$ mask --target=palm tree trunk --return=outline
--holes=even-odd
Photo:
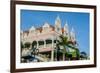
[[[63,61],[65,61],[65,59],[66,47],[64,45],[63,54]]]
[[[65,61],[65,53],[63,53],[63,61]]]

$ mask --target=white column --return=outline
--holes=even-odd
[[[38,41],[37,40],[37,50],[39,47]]]
[[[54,41],[52,37],[52,49],[54,46]]]
[[[52,37],[52,45],[51,56],[51,61],[54,61],[54,43],[53,45],[54,41]]]
[[[46,48],[46,41],[44,39],[44,48]]]

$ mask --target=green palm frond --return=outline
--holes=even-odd
[[[60,40],[57,40],[57,45],[62,46],[64,47],[62,48],[66,49],[66,45],[68,47],[76,50],[77,49],[73,44],[73,42],[69,41],[67,36],[60,35],[60,37],[59,35]],[[64,51],[65,51],[66,50],[64,50]]]

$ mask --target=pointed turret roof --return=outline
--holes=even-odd
[[[59,14],[56,19],[56,20],[60,20]]]
[[[50,27],[50,26],[46,21],[43,26],[44,27]]]
[[[69,33],[69,29],[67,21],[66,22],[64,26],[64,30],[67,32],[65,33]]]
[[[56,27],[60,27],[61,29],[61,20],[59,16],[57,16],[55,21],[55,25]]]
[[[73,27],[72,28],[70,34],[73,39],[75,40],[76,38],[75,31]]]
[[[33,26],[28,30],[30,31],[35,30],[35,27]]]

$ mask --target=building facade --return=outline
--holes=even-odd
[[[67,39],[73,42],[76,42],[76,37],[74,36],[76,36],[73,27],[70,32],[69,29],[67,22],[65,23],[64,27],[60,26],[63,24],[61,24],[61,20],[59,16],[55,19],[55,23],[53,27],[51,24],[50,24],[46,22],[44,24],[42,27],[36,28],[33,26],[28,30],[26,31],[21,31],[21,42],[24,44],[27,42],[31,43],[35,41],[36,43],[37,41],[36,48],[40,49],[39,50],[39,53],[48,54],[52,55],[49,57],[52,61],[54,58],[53,59],[54,55],[53,55],[56,44],[56,40],[59,40],[59,36],[62,35],[66,36],[69,38]],[[72,49],[71,51],[73,51]]]

